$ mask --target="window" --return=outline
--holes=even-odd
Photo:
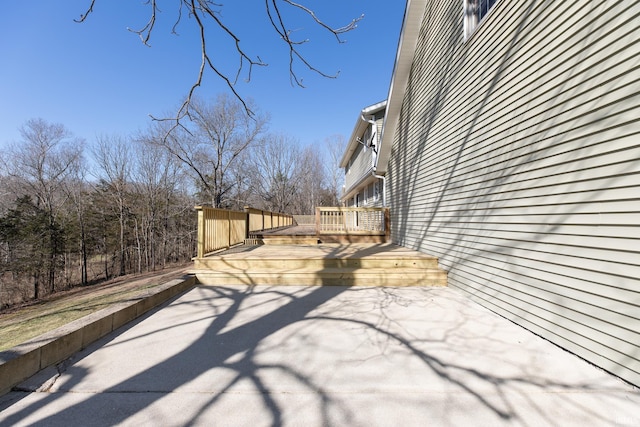
[[[497,0],[464,0],[464,37],[466,41],[469,38],[475,29],[489,12]]]

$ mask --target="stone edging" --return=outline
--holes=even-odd
[[[14,387],[43,369],[58,363],[66,359],[99,339],[165,302],[171,298],[193,287],[198,282],[193,274],[182,278],[173,280],[152,289],[152,294],[138,297],[128,301],[116,304],[83,317],[0,353],[0,396],[8,392]]]

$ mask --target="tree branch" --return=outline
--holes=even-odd
[[[345,41],[340,38],[340,35],[353,30],[357,27],[357,23],[364,18],[364,13],[359,17],[354,19],[348,24],[342,27],[334,28],[328,25],[322,20],[318,18],[314,11],[298,3],[294,2],[290,0],[283,0],[284,2],[302,10],[306,13],[313,18],[316,23],[327,30],[334,35],[339,43],[344,43]]]
[[[88,8],[85,12],[84,14],[81,14],[79,19],[74,19],[75,22],[80,23],[84,22],[87,18],[93,11],[93,10],[96,0],[91,0],[91,2]]]
[[[126,28],[130,31],[138,35],[144,45],[149,46],[149,41],[156,22],[156,15],[158,10],[156,0],[148,0],[145,4],[151,4],[151,10],[152,10],[150,18],[146,25],[139,30],[134,30],[130,28]]]
[[[202,84],[206,71],[209,70],[225,82],[227,86],[233,94],[242,104],[247,114],[254,115],[236,88],[236,84],[242,73],[246,71],[246,82],[250,81],[254,66],[264,66],[268,65],[258,56],[252,57],[244,50],[236,33],[221,21],[219,8],[223,8],[222,4],[209,0],[175,0],[179,5],[176,20],[171,30],[172,34],[177,34],[177,27],[182,21],[184,7],[189,17],[193,18],[198,29],[201,48],[201,61],[195,81],[191,86],[184,101],[173,118],[158,118],[150,116],[154,121],[175,121],[174,125],[171,130],[181,126],[179,121],[186,117],[190,119],[190,105],[195,92]],[[357,22],[363,19],[364,15],[354,19],[346,25],[334,28],[318,17],[312,9],[296,1],[290,0],[265,0],[265,5],[267,16],[272,27],[288,47],[289,53],[289,70],[291,83],[304,88],[301,78],[296,74],[295,65],[299,60],[307,69],[326,78],[336,78],[339,73],[328,74],[316,67],[299,51],[299,47],[310,40],[296,40],[292,39],[292,31],[285,23],[281,13],[282,4],[287,5],[300,10],[311,17],[315,23],[333,35],[339,43],[345,43],[341,38],[342,34],[354,30],[357,26]],[[217,28],[229,37],[235,47],[238,57],[238,63],[235,75],[231,76],[220,69],[213,60],[207,42],[207,19],[211,19]],[[140,30],[127,29],[139,36],[143,44],[148,46],[155,28],[157,14],[159,10],[157,0],[147,0],[145,4],[149,6],[151,10],[148,22]],[[80,23],[85,21],[90,14],[94,12],[94,7],[97,0],[91,0],[90,4],[86,11],[75,21]]]
[[[337,78],[339,71],[332,75],[326,73],[311,64],[298,50],[298,46],[308,43],[308,39],[296,41],[291,38],[292,32],[285,23],[280,12],[280,7],[277,0],[265,0],[265,6],[270,23],[274,29],[289,48],[289,71],[292,84],[303,87],[302,79],[300,79],[294,69],[295,61],[297,59],[306,67],[311,71],[316,73],[326,78]],[[311,17],[317,24],[334,35],[339,43],[344,43],[340,35],[353,30],[357,27],[357,22],[364,18],[364,15],[352,20],[349,24],[338,28],[333,28],[327,24],[316,15],[314,11],[298,3],[291,0],[282,0],[283,2],[303,11]]]

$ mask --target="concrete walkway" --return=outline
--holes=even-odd
[[[632,387],[475,304],[452,288],[251,287],[215,287],[197,286],[164,307],[107,336],[59,367],[60,374],[51,370],[23,385],[24,390],[41,387],[37,392],[12,392],[0,398],[0,425],[93,426],[122,425],[295,426],[640,426],[640,392]]]

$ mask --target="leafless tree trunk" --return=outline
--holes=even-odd
[[[84,174],[83,170],[79,170],[77,174],[68,184],[65,190],[69,199],[72,203],[75,213],[78,226],[79,239],[80,265],[81,270],[80,274],[81,278],[81,285],[84,286],[88,284],[88,259],[87,236],[87,190],[87,186],[84,181]]]
[[[303,149],[300,154],[299,164],[297,169],[298,195],[298,200],[296,213],[309,215],[315,213],[315,207],[322,205],[327,186],[326,183],[325,165],[323,161],[322,154],[315,146],[308,146]]]
[[[160,252],[163,265],[166,254],[166,235],[168,224],[169,204],[176,191],[176,185],[180,177],[180,165],[177,160],[161,146],[147,142],[144,137],[136,146],[137,159],[134,177],[134,187],[142,202],[137,205],[136,213],[140,218],[140,233],[143,237],[145,250],[145,263],[148,270],[155,270],[158,259],[157,249],[159,245],[158,238],[162,237]],[[160,218],[164,215],[164,219]]]
[[[120,263],[119,268],[119,275],[124,275],[126,272],[126,245],[125,234],[128,211],[127,195],[131,172],[132,153],[129,142],[117,137],[99,137],[94,152],[94,157],[98,165],[100,174],[99,176],[106,188],[106,195],[111,199],[114,204],[113,208],[117,213],[119,225],[119,259]]]
[[[338,206],[340,201],[344,179],[344,171],[340,167],[341,160],[346,147],[346,143],[344,137],[341,135],[335,135],[325,139],[325,145],[327,148],[327,152],[328,158],[326,163],[326,171],[329,181],[329,189],[332,199],[330,204],[334,206]]]

